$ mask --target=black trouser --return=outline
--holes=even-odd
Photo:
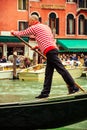
[[[61,73],[61,75],[66,83],[66,84],[70,86],[74,86],[74,82],[75,83],[71,75],[70,74],[65,68],[61,61],[58,57],[58,50],[56,49],[49,51],[46,56],[47,56],[47,63],[45,73],[45,77],[43,89],[41,93],[44,93],[49,94],[51,89],[52,80],[54,69],[55,68],[60,75]]]

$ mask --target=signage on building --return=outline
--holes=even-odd
[[[61,10],[65,9],[65,6],[63,5],[49,4],[50,5],[46,4],[42,4],[41,7],[41,8],[46,9],[63,9]]]
[[[11,32],[9,31],[1,31],[0,35],[1,34],[3,36],[10,36],[11,34]]]

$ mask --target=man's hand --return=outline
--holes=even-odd
[[[15,35],[13,29],[11,32],[12,35]]]
[[[38,46],[34,46],[36,47],[32,47],[32,50],[34,50],[38,49]]]
[[[12,29],[11,33],[13,36],[17,36],[16,31],[13,31]]]

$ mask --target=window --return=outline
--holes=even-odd
[[[67,0],[67,2],[76,2],[76,0]]]
[[[55,34],[59,34],[59,18],[56,18],[56,14],[55,13],[51,13],[49,16],[49,25],[55,37]]]
[[[87,28],[87,24],[85,27],[86,21],[85,23],[85,19],[83,15],[80,15],[79,18],[79,22],[78,20],[79,24],[78,23],[79,27],[79,35],[84,35],[85,33],[85,28]]]
[[[67,34],[75,34],[75,20],[73,15],[71,14],[70,13],[67,17]]]
[[[18,9],[21,10],[27,10],[28,8],[28,0],[18,0]]]
[[[78,0],[77,3],[78,3],[78,7],[81,8],[87,8],[87,0]]]
[[[28,22],[20,21],[19,22],[19,31],[24,30],[28,27]]]

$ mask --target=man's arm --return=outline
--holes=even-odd
[[[33,27],[30,27],[26,29],[21,31],[11,31],[11,34],[15,36],[25,36],[34,35],[32,28]]]

